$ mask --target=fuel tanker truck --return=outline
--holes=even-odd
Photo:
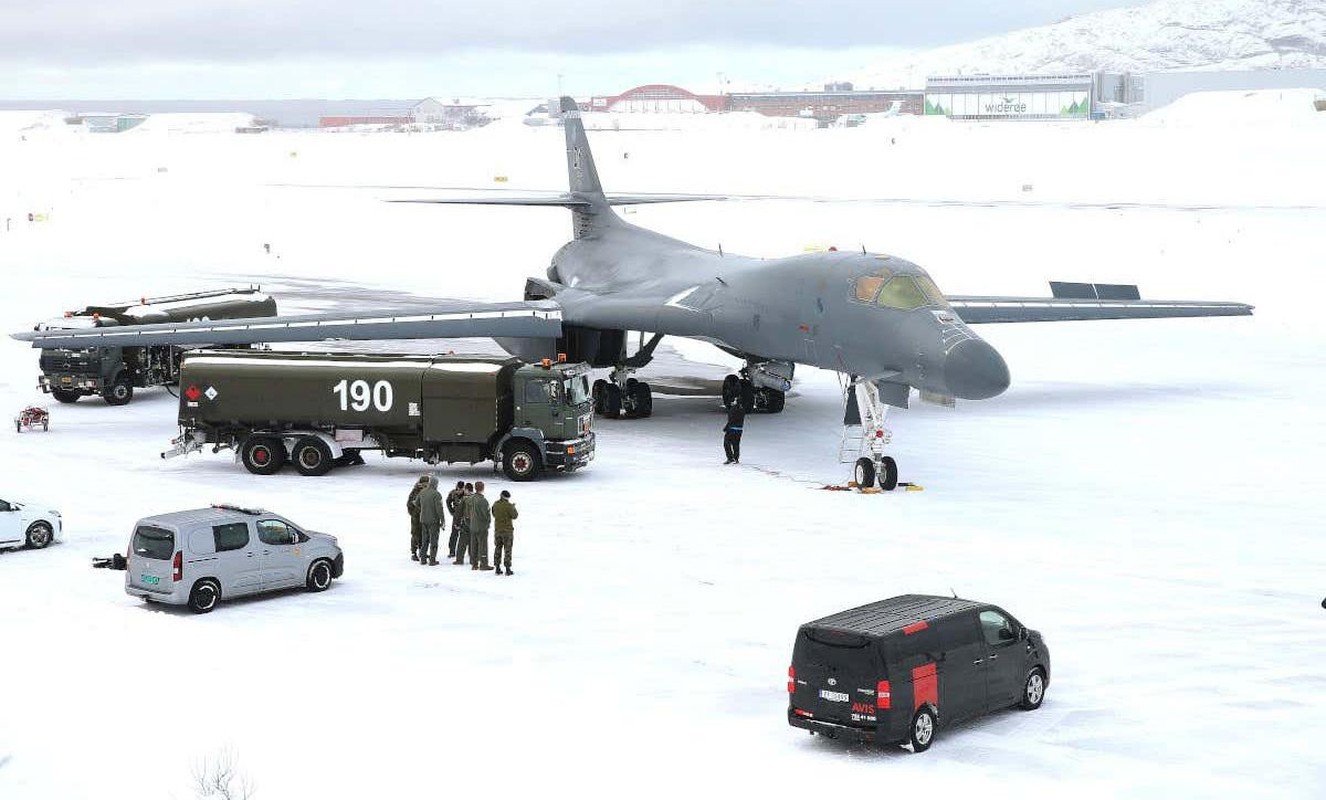
[[[74,403],[84,396],[98,394],[110,405],[123,405],[131,402],[135,389],[175,384],[184,348],[168,345],[142,346],[41,349],[39,387],[61,403]],[[39,331],[68,330],[177,322],[275,316],[276,302],[257,287],[208,291],[152,298],[142,298],[138,301],[89,306],[82,310],[68,312],[62,317],[34,326]]]
[[[388,456],[421,459],[430,464],[495,462],[514,481],[536,480],[545,470],[573,471],[588,465],[595,453],[588,366],[547,359],[535,365],[510,357],[390,355],[375,354],[200,350],[186,354],[180,371],[179,435],[163,459],[211,447],[213,452],[233,448],[237,458],[252,474],[273,475],[288,463],[302,475],[321,476],[336,466],[362,463],[361,450],[380,450]]]

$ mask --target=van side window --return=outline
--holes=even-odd
[[[213,526],[213,530],[216,553],[240,549],[248,545],[250,537],[247,523],[239,522]]]
[[[260,541],[269,545],[290,545],[298,542],[298,537],[294,530],[285,523],[278,520],[262,520],[257,523]]]
[[[1016,638],[1008,618],[998,612],[990,610],[980,612],[981,627],[987,644],[996,646],[1009,643]]]

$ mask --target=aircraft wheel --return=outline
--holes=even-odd
[[[763,398],[762,409],[764,413],[774,414],[783,412],[785,402],[785,393],[781,391],[773,389],[760,389]]]
[[[652,415],[652,391],[648,383],[637,381],[633,383],[628,382],[633,402],[633,415],[638,418],[644,418]]]
[[[857,459],[854,466],[853,477],[854,481],[859,488],[867,488],[874,485],[876,474],[875,466],[872,460],[866,457],[862,457]]]
[[[755,411],[755,386],[748,380],[740,380],[737,398],[744,412],[751,413]]]
[[[739,394],[740,388],[740,379],[734,374],[729,374],[724,378],[722,386],[722,398],[723,404],[726,409],[731,410]]]
[[[898,480],[898,472],[896,461],[891,457],[885,456],[881,458],[880,469],[877,474],[878,484],[880,489],[886,491],[891,491],[897,488]]]
[[[615,418],[619,416],[622,410],[622,393],[619,387],[612,383],[607,383],[604,389],[604,406],[603,415],[609,418]]]
[[[606,414],[606,389],[608,382],[602,379],[597,379],[592,386],[592,396],[595,413],[601,415]]]

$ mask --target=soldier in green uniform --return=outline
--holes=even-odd
[[[419,517],[423,530],[419,554],[419,561],[424,564],[435,566],[441,526],[445,523],[445,507],[443,499],[437,488],[437,477],[430,477],[427,484],[417,497],[416,502],[419,509]]]
[[[460,506],[465,496],[465,481],[458,481],[455,488],[448,494],[445,501],[447,510],[451,515],[452,521],[448,545],[448,557],[454,560],[456,556],[457,543],[461,522],[461,516]]]
[[[460,499],[458,506],[458,515],[459,520],[454,564],[458,565],[463,564],[467,550],[470,544],[469,523],[469,502],[474,490],[473,483],[464,483],[464,495]],[[473,563],[473,555],[471,551],[471,560]]]
[[[496,568],[496,574],[500,575],[505,564],[505,575],[511,575],[511,559],[514,535],[513,520],[518,517],[518,510],[510,501],[510,491],[503,490],[498,501],[492,504],[491,511],[494,528],[494,554],[493,563]]]
[[[492,519],[489,504],[483,494],[484,486],[483,481],[475,481],[475,493],[467,498],[466,504],[469,520],[471,560],[472,570],[491,570],[494,568],[488,564],[488,530]]]
[[[419,508],[416,501],[418,495],[428,484],[429,476],[421,476],[411,488],[407,502],[407,509],[410,519],[411,560],[419,560],[419,551],[421,543],[422,529],[419,517]]]

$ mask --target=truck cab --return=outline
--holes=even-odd
[[[507,475],[514,480],[531,480],[544,468],[571,471],[586,465],[594,456],[594,435],[592,431],[593,403],[590,395],[589,366],[583,363],[569,364],[546,359],[540,363],[523,366],[514,373],[512,383],[513,421],[511,430],[497,450],[503,454],[502,462]]]

